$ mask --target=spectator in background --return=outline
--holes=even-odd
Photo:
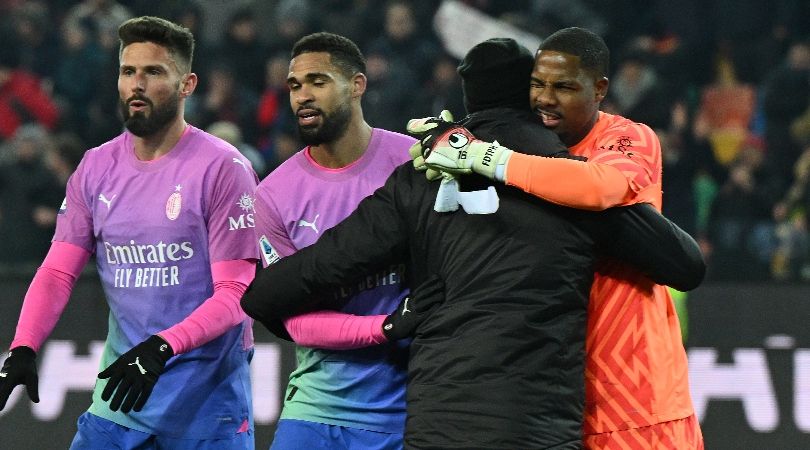
[[[791,124],[805,112],[810,106],[810,41],[800,41],[791,45],[787,56],[784,61],[767,75],[762,87],[762,96],[763,110],[765,117],[765,136],[769,157],[776,165],[776,169],[780,175],[787,176],[791,173],[795,162],[802,149],[801,143],[793,139],[790,130]]]
[[[639,50],[630,49],[622,58],[614,75],[611,80],[611,88],[605,110],[624,116],[634,121],[644,123],[655,129],[665,128],[669,125],[671,117],[672,107],[675,95],[670,87],[647,60],[648,56]]]
[[[283,143],[278,139],[285,135],[295,140],[296,130],[295,116],[288,107],[289,101],[289,89],[287,85],[287,77],[289,70],[289,57],[285,54],[279,53],[269,58],[266,63],[265,70],[265,85],[264,90],[259,100],[256,118],[258,131],[257,146],[259,151],[267,163],[268,172],[280,164],[301,147],[297,142],[288,149],[283,149]]]
[[[50,171],[55,175],[63,192],[69,178],[77,167],[84,153],[85,147],[82,140],[75,134],[70,132],[62,132],[53,136],[53,144],[48,148],[48,152],[45,155],[45,162]]]
[[[668,218],[677,224],[687,232],[694,236],[697,228],[694,185],[698,163],[698,157],[695,152],[696,148],[686,139],[684,131],[688,130],[686,107],[683,103],[678,103],[672,110],[672,119],[671,126],[664,129],[659,128],[653,129],[661,142],[662,165],[662,213]]]
[[[59,119],[59,110],[53,98],[42,88],[41,81],[37,76],[19,68],[19,54],[16,47],[3,44],[0,48],[0,140],[5,140],[11,138],[19,127],[27,122],[36,123],[50,130],[55,128]]]
[[[371,41],[366,52],[368,55],[377,54],[385,56],[395,67],[407,68],[418,86],[420,86],[431,77],[436,58],[440,55],[440,50],[432,36],[430,27],[416,22],[412,3],[398,0],[388,2],[384,12],[384,34]],[[405,124],[401,124],[397,129],[403,128]]]
[[[17,45],[20,53],[20,68],[30,72],[45,80],[51,79],[55,69],[55,62],[59,60],[60,44],[55,32],[58,27],[52,25],[51,16],[47,4],[38,2],[25,2],[18,8],[14,10],[11,16],[15,44],[5,43],[5,45]]]
[[[668,127],[654,130],[661,141],[663,164],[662,176],[663,196],[662,213],[696,238],[700,242],[705,243],[706,230],[705,221],[701,216],[711,206],[705,198],[705,184],[715,185],[714,181],[724,169],[716,163],[707,139],[698,139],[693,132],[686,101],[681,100],[674,103],[671,112],[671,120]]]
[[[465,109],[463,101],[463,95],[461,83],[461,79],[456,70],[458,63],[457,59],[447,54],[443,54],[437,58],[432,71],[432,76],[416,93],[410,103],[412,104],[410,117],[438,116],[442,110],[449,110],[456,117],[464,116]]]
[[[266,174],[266,165],[262,156],[255,147],[244,141],[242,135],[241,131],[237,125],[232,122],[226,121],[218,121],[210,125],[205,131],[227,142],[235,147],[244,156],[249,160],[254,170],[261,180]]]
[[[275,8],[273,28],[275,32],[270,38],[268,49],[269,54],[275,54],[284,53],[286,56],[297,40],[308,34],[314,29],[313,24],[314,20],[312,11],[311,4],[308,0],[280,0]]]
[[[800,279],[806,281],[810,280],[810,234],[808,230],[808,211],[810,211],[810,189],[808,189],[810,182],[810,145],[807,145],[795,163],[793,173],[793,181],[785,196],[774,207],[773,215],[776,222],[776,236],[778,244],[774,254],[771,266],[771,273],[776,280],[791,280]]]
[[[415,82],[415,75],[411,68],[403,65],[402,60],[390,57],[386,52],[372,51],[366,54],[366,64],[368,81],[366,91],[362,99],[365,116],[371,126],[403,133],[408,120],[414,93],[418,86]]]
[[[86,21],[82,21],[77,24],[66,23],[61,29],[62,45],[60,58],[54,62],[56,68],[54,76],[54,94],[63,106],[63,125],[78,132],[85,141],[89,141],[92,135],[92,130],[97,124],[90,120],[90,108],[92,104],[89,100],[94,98],[101,80],[103,68],[107,62],[106,56],[100,47],[92,24]]]
[[[224,59],[210,64],[207,76],[208,81],[206,90],[200,98],[190,98],[187,104],[188,121],[198,127],[204,129],[218,121],[229,121],[238,125],[246,142],[253,144],[256,140],[256,121],[255,116],[259,94],[240,82],[233,67]]]
[[[214,54],[215,49],[210,43],[209,37],[210,32],[204,11],[200,3],[196,0],[177,0],[170,2],[161,2],[162,8],[162,13],[157,16],[164,17],[190,30],[195,35],[195,70],[199,73],[208,73],[208,64],[216,59]],[[144,0],[145,3],[154,3],[150,0]],[[150,14],[147,11],[143,14]]]
[[[84,23],[92,29],[96,31],[99,45],[104,48],[117,48],[118,43],[117,32],[118,26],[126,20],[132,17],[130,10],[115,0],[82,0],[70,8],[67,12],[63,20],[63,25],[70,27],[77,27]]]
[[[254,13],[248,6],[236,11],[227,22],[222,42],[216,51],[217,58],[228,65],[233,73],[237,74],[236,82],[251,92],[260,92],[264,85],[264,65],[268,52],[267,46],[260,41],[257,22]],[[209,86],[205,88],[209,90],[213,87]],[[211,83],[216,82],[212,78]]]
[[[368,42],[381,34],[383,26],[378,18],[382,15],[381,11],[386,5],[382,2],[373,2],[353,0],[318,0],[319,13],[318,22],[322,29],[328,30],[349,38],[361,48],[367,48]]]
[[[0,237],[0,263],[33,263],[42,259],[49,247],[49,240],[53,236],[56,214],[63,197],[63,190],[59,178],[46,166],[45,155],[49,152],[51,141],[47,129],[31,123],[17,128],[12,139],[4,144],[2,150],[4,158],[0,168]]]
[[[764,145],[761,139],[749,138],[742,146],[732,162],[724,179],[720,180],[719,189],[712,206],[709,227],[709,235],[713,249],[713,267],[715,279],[727,279],[731,277],[741,277],[748,280],[762,279],[768,274],[775,247],[774,226],[772,218],[772,211],[782,191],[782,177],[777,174],[772,163],[764,154]]]
[[[581,26],[601,35],[606,34],[609,30],[610,25],[601,14],[590,5],[588,1],[580,0],[536,0],[530,2],[530,10],[533,20],[537,24],[535,29],[538,35],[546,37],[558,29],[570,26]],[[479,3],[491,4],[495,2],[484,1]],[[492,15],[497,15],[497,11],[491,11]]]
[[[694,125],[699,128],[710,144],[715,158],[721,165],[727,165],[734,159],[742,144],[750,134],[750,125],[753,117],[756,104],[756,86],[739,81],[732,60],[726,53],[721,51],[716,62],[715,73],[715,79],[710,85],[703,86]]]

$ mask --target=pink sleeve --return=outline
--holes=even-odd
[[[297,344],[306,347],[336,350],[345,350],[366,347],[388,342],[382,331],[382,324],[387,315],[358,316],[334,311],[324,310],[293,316],[285,319],[284,324],[289,334]]]
[[[216,262],[211,265],[214,287],[214,294],[206,300],[184,320],[157,334],[170,344],[175,354],[185,353],[204,344],[221,335],[230,328],[246,320],[247,317],[239,305],[239,301],[255,275],[256,264],[254,260],[232,260]]]
[[[10,347],[27,346],[38,352],[42,344],[52,331],[68,302],[74,283],[92,254],[79,246],[54,240],[42,264],[38,269],[25,296],[15,335]]]

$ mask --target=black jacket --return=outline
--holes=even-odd
[[[241,302],[247,314],[266,324],[288,315],[322,306],[312,300],[332,288],[394,261],[408,261],[410,286],[416,286],[430,274],[438,274],[446,283],[446,301],[420,326],[410,348],[405,440],[407,448],[477,449],[580,448],[584,394],[584,350],[587,303],[597,255],[618,257],[641,268],[656,281],[694,286],[701,281],[705,267],[696,242],[646,204],[599,213],[560,207],[494,182],[501,203],[496,214],[471,216],[462,211],[436,214],[432,208],[440,183],[428,181],[408,163],[396,169],[384,186],[363,201],[345,221],[324,233],[317,243],[261,271]],[[495,138],[489,132],[508,122],[509,126],[498,141],[511,148],[541,148],[555,154],[559,150],[546,130],[515,110],[492,110],[474,114],[466,124],[484,141]],[[465,181],[465,188],[494,184],[478,176]]]

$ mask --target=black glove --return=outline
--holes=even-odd
[[[424,151],[430,150],[437,139],[445,134],[450,130],[457,128],[463,128],[459,123],[455,122],[450,111],[444,109],[438,117],[428,117],[417,119],[411,119],[407,124],[406,129],[409,134],[418,139]]]
[[[30,348],[26,346],[19,346],[10,350],[7,358],[4,363],[0,372],[0,410],[3,410],[10,395],[15,386],[21,384],[25,384],[29,398],[35,403],[39,403],[38,384],[38,376],[36,364],[36,353]]]
[[[158,378],[163,371],[166,363],[173,355],[173,350],[168,343],[157,335],[153,335],[124,354],[102,372],[98,374],[98,378],[103,379],[110,378],[101,395],[102,400],[108,401],[115,390],[115,395],[110,403],[110,409],[116,411],[120,408],[123,413],[127,413],[131,410],[140,411],[148,399]]]
[[[436,276],[432,276],[412,291],[410,295],[402,300],[396,310],[385,319],[382,326],[383,333],[389,341],[393,341],[413,336],[418,327],[444,300],[444,282]]]

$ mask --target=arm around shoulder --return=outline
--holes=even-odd
[[[606,234],[602,241],[608,254],[631,264],[640,270],[656,283],[669,286],[680,291],[688,291],[696,288],[702,283],[706,272],[706,264],[699,246],[695,240],[673,222],[663,216],[649,204],[644,203],[626,207],[614,208],[604,212],[604,219],[601,231]]]

